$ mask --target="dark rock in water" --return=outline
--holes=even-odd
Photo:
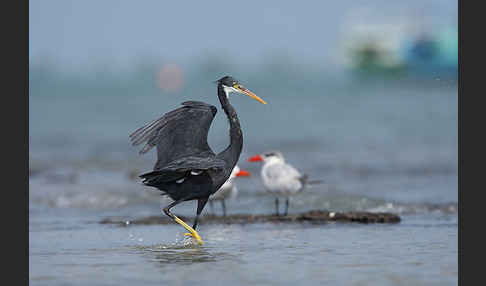
[[[268,215],[260,214],[255,215],[243,214],[237,214],[226,216],[205,215],[200,218],[201,223],[239,224],[260,223],[304,223],[304,222],[317,224],[331,222],[347,222],[370,223],[397,223],[401,220],[398,215],[390,213],[354,212],[334,212],[315,210],[299,214],[292,214],[285,216]],[[118,224],[123,226],[138,225],[170,224],[174,222],[167,217],[160,215],[158,216],[153,216],[131,220],[120,218],[105,218],[99,223],[104,224]],[[194,218],[179,216],[183,221],[192,221]]]

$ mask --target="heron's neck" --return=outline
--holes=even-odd
[[[239,158],[240,154],[242,150],[243,143],[243,139],[240,125],[239,120],[237,114],[235,110],[230,103],[224,90],[222,84],[218,84],[218,96],[222,107],[228,119],[230,127],[230,143],[228,147],[218,155],[224,160],[231,166],[231,170],[236,164]]]

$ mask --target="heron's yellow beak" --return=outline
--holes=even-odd
[[[246,95],[258,101],[263,104],[266,104],[266,102],[262,99],[256,95],[252,92],[241,85],[239,84],[235,84],[233,87],[241,93]]]

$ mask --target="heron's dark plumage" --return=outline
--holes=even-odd
[[[163,116],[140,128],[131,134],[130,138],[134,146],[147,142],[139,154],[144,154],[155,146],[158,146],[157,150],[158,154],[158,164],[163,165],[171,161],[181,155],[189,155],[210,150],[207,141],[208,130],[217,111],[216,107],[203,102],[193,101],[182,102],[183,106],[167,113]],[[171,148],[166,147],[171,146]]]
[[[200,184],[205,183],[207,189],[212,189],[213,181],[210,177],[191,174],[191,171],[210,171],[215,172],[223,170],[227,162],[217,158],[209,146],[207,140],[209,129],[217,110],[214,106],[198,101],[188,101],[183,103],[181,107],[167,113],[160,118],[140,128],[131,134],[130,138],[134,146],[147,142],[139,153],[144,154],[154,147],[157,146],[157,161],[154,167],[154,171],[141,175],[144,184],[156,187],[174,199],[182,197],[191,197],[189,193],[193,187],[189,186],[191,182]],[[184,184],[177,183],[182,177],[188,181]],[[192,177],[202,176],[196,180]],[[207,179],[201,181],[202,177]]]
[[[145,144],[139,153],[143,154],[157,146],[157,161],[154,167],[153,171],[140,175],[145,185],[155,187],[175,201],[165,208],[163,212],[190,231],[192,235],[201,241],[199,236],[195,230],[199,216],[210,196],[220,188],[229,177],[238,160],[242,150],[243,138],[237,114],[229,102],[226,89],[230,87],[237,88],[242,92],[264,103],[263,101],[237,83],[232,77],[227,76],[218,80],[218,98],[230,124],[230,143],[228,147],[217,155],[213,152],[208,144],[207,139],[210,126],[217,112],[216,107],[199,101],[189,101],[182,103],[182,106],[168,113],[135,131],[129,136],[133,145]],[[196,218],[192,229],[171,213],[169,209],[182,202],[198,199]]]

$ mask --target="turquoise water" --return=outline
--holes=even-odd
[[[402,223],[390,225],[367,225],[331,223],[319,226],[302,224],[200,225],[200,233],[206,243],[201,248],[183,247],[182,229],[179,225],[122,227],[98,223],[106,217],[122,217],[128,220],[158,214],[169,201],[160,198],[155,190],[142,186],[134,176],[152,168],[155,161],[154,152],[141,156],[129,143],[128,134],[188,99],[205,101],[219,107],[216,96],[216,86],[210,82],[220,76],[188,74],[183,88],[177,92],[165,92],[157,89],[149,70],[123,77],[110,76],[101,73],[91,77],[57,77],[42,73],[31,73],[31,86],[29,101],[30,145],[29,212],[29,278],[32,285],[115,285],[152,284],[185,285],[191,283],[202,285],[246,285],[252,283],[271,285],[314,285],[318,283],[337,285],[456,285],[458,279],[457,146],[457,81],[444,78],[393,80],[389,79],[359,80],[338,75],[274,73],[266,77],[261,74],[239,72],[233,75],[269,103],[265,106],[238,95],[229,98],[239,114],[244,136],[244,148],[238,165],[251,172],[253,176],[238,181],[239,196],[227,204],[229,213],[273,213],[273,198],[266,195],[259,177],[260,165],[247,162],[247,158],[260,152],[276,149],[281,150],[290,163],[314,179],[322,179],[326,183],[314,187],[291,199],[290,213],[315,209],[381,211],[400,213]],[[217,153],[228,145],[228,127],[224,113],[219,110],[209,134],[209,143]],[[187,202],[173,209],[175,214],[194,215],[195,202]]]

